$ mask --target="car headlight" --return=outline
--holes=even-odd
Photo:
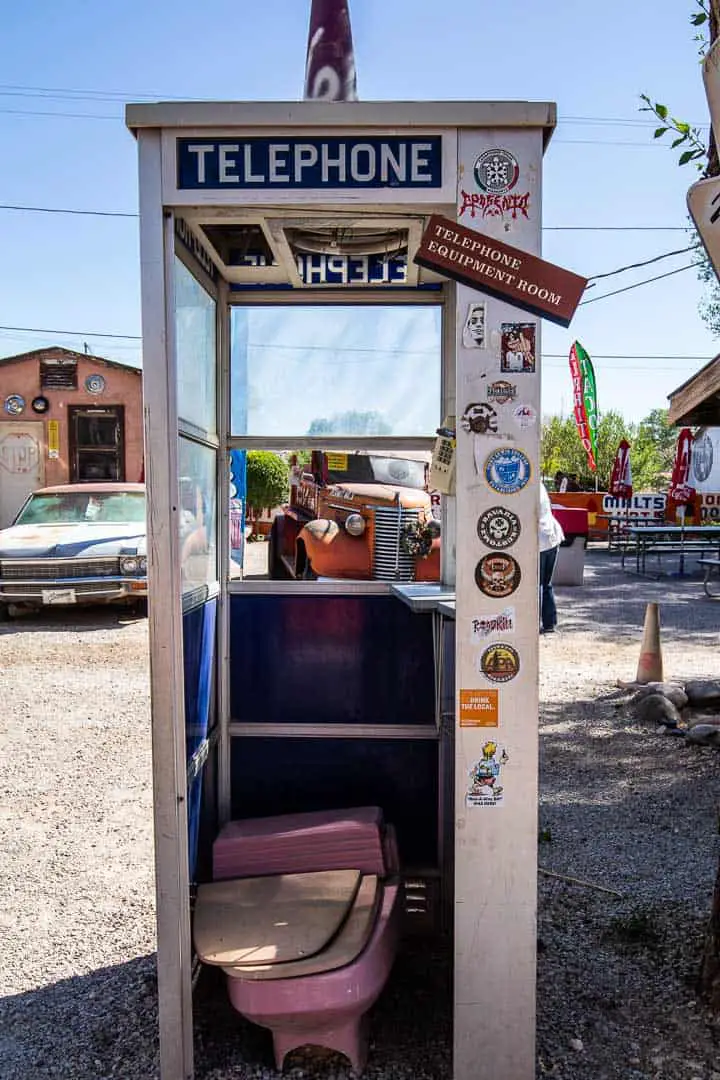
[[[126,556],[120,557],[119,564],[121,573],[126,574],[133,574],[138,572],[139,566],[139,558],[136,556]]]
[[[138,560],[138,568],[141,573],[147,573],[147,556],[141,556]]]
[[[359,513],[351,513],[346,519],[344,525],[345,529],[349,535],[356,537],[360,536],[364,533],[366,526],[365,519]]]

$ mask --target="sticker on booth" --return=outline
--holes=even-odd
[[[497,380],[487,385],[487,400],[499,405],[505,404],[515,399],[517,395],[517,386],[505,380]]]
[[[479,155],[475,162],[473,172],[477,185],[484,193],[502,195],[513,189],[517,184],[520,174],[519,164],[514,155],[505,149],[498,148],[489,150]]]
[[[499,494],[516,494],[526,486],[531,477],[531,466],[528,458],[523,451],[513,447],[494,450],[485,461],[484,470],[485,479],[492,490]]]
[[[504,787],[502,780],[503,771],[509,760],[506,749],[489,739],[482,747],[482,759],[474,763],[468,773],[468,784],[466,794],[466,807],[498,806],[503,804]]]
[[[346,472],[348,468],[348,455],[345,453],[327,453],[327,466],[330,471]]]
[[[497,550],[502,550],[511,546],[517,541],[521,531],[520,519],[514,512],[503,506],[494,506],[483,512],[478,520],[477,527],[478,538],[488,547]]]
[[[513,594],[519,586],[521,579],[521,570],[516,560],[510,555],[502,553],[491,553],[484,556],[478,563],[475,570],[475,580],[478,587],[483,594],[494,599],[503,599]]]
[[[468,311],[464,325],[462,338],[464,347],[469,348],[485,348],[487,343],[486,338],[487,304],[483,303],[471,303],[468,307]]]
[[[536,369],[536,325],[532,323],[501,323],[501,347],[500,370],[505,373],[534,373]]]
[[[496,434],[498,429],[498,420],[496,411],[490,404],[481,402],[468,404],[465,408],[460,422],[463,430],[477,435]]]
[[[490,615],[477,616],[471,619],[470,625],[471,631],[471,644],[479,644],[490,635],[500,633],[514,633],[516,625],[515,607],[507,607],[503,611]]]
[[[537,412],[533,406],[525,404],[518,404],[512,411],[512,416],[513,420],[518,427],[522,429],[526,429],[536,424],[537,420]]]
[[[459,721],[460,727],[498,727],[499,719],[499,693],[498,689],[476,690],[461,690],[459,692]]]
[[[490,645],[485,649],[480,658],[480,670],[485,677],[494,682],[503,683],[508,682],[517,676],[520,668],[520,659],[517,649],[505,642],[498,642]]]

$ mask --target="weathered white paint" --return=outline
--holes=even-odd
[[[457,516],[456,691],[496,687],[499,692],[499,727],[460,727],[457,707],[456,741],[455,880],[455,991],[454,1080],[531,1080],[535,1075],[535,954],[536,930],[537,798],[538,553],[537,546],[539,424],[520,429],[513,419],[513,410],[521,403],[540,411],[540,320],[487,296],[486,348],[465,348],[462,333],[469,304],[483,298],[477,291],[457,286],[457,418],[470,403],[488,402],[486,386],[498,379],[517,385],[517,397],[497,406],[498,435],[477,436],[458,429]],[[460,133],[458,173],[458,222],[535,254],[540,254],[542,131],[495,130]],[[506,506],[521,517],[522,531],[515,545],[504,550],[518,561],[522,572],[521,585],[507,598],[488,598],[475,585],[476,562],[490,550],[479,539],[476,526],[481,512],[494,505]],[[472,171],[481,152],[498,148],[510,151],[520,164],[520,177],[510,193],[529,194],[528,217],[460,215],[464,192],[481,193]],[[493,491],[476,471],[476,456],[482,463],[496,447],[513,446],[527,454],[533,469],[531,482],[518,494],[501,495]],[[489,740],[506,749],[508,758],[497,781],[504,788],[501,805],[466,807],[469,772]],[[536,374],[500,371],[500,324],[504,322],[536,323]],[[481,653],[494,641],[507,641],[521,657],[519,674],[508,682],[494,684],[478,671]],[[513,635],[493,634],[480,644],[472,644],[471,619],[501,613],[509,603],[516,609],[516,623]]]
[[[15,420],[11,421],[0,421],[0,529],[9,525],[29,494],[43,485],[45,444],[42,421]]]

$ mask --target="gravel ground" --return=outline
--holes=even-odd
[[[720,674],[717,649],[720,606],[704,598],[698,581],[670,579],[657,582],[619,574],[617,559],[592,551],[583,588],[558,588],[561,632],[541,638],[541,868],[612,889],[621,897],[540,874],[538,982],[538,1075],[579,1080],[720,1080],[719,1025],[696,998],[693,987],[718,859],[718,752],[657,734],[631,717],[615,681],[634,678],[646,602],[660,601],[666,678],[712,677]],[[103,610],[49,614],[0,625],[0,736],[4,750],[0,789],[0,991],[0,1079],[105,1080],[152,1080],[158,1076],[154,960],[154,909],[146,621]],[[401,959],[374,1020],[369,1080],[449,1080],[450,974],[447,953],[420,941]],[[269,1037],[233,1014],[212,977],[197,994],[197,1080],[272,1080]],[[340,1079],[348,1075],[337,1062],[299,1057],[287,1075]]]

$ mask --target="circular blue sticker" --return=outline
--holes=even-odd
[[[518,492],[526,486],[531,477],[531,466],[528,458],[521,450],[509,447],[495,450],[486,460],[484,470],[487,483],[498,494],[513,494]]]

